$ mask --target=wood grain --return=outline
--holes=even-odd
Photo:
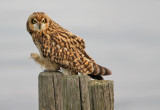
[[[86,75],[63,75],[62,73],[58,72],[43,72],[39,74],[39,110],[114,110],[114,96],[113,85],[113,81],[105,80],[100,81],[98,80],[90,80],[90,78]]]

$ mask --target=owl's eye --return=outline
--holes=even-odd
[[[45,18],[42,22],[45,23],[47,22]]]
[[[37,23],[33,18],[31,21],[32,25],[33,24]]]

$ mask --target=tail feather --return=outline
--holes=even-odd
[[[87,75],[94,79],[101,80],[103,80],[103,77],[99,75],[95,75],[89,74]]]
[[[97,64],[94,64],[94,69],[93,73],[89,74],[90,77],[94,79],[100,80],[104,80],[103,79],[102,75],[111,75],[111,71],[108,69],[104,67]]]
[[[95,75],[111,75],[111,71],[108,69],[104,67],[97,64],[94,64],[94,70],[92,74]]]

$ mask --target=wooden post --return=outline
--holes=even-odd
[[[96,80],[90,80],[89,76],[85,75],[63,75],[62,73],[58,72],[43,72],[39,74],[39,110],[114,110],[114,100],[113,85],[113,81],[105,80],[100,80],[102,81]]]

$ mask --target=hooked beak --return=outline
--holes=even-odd
[[[39,25],[39,30],[41,30],[41,22]]]

